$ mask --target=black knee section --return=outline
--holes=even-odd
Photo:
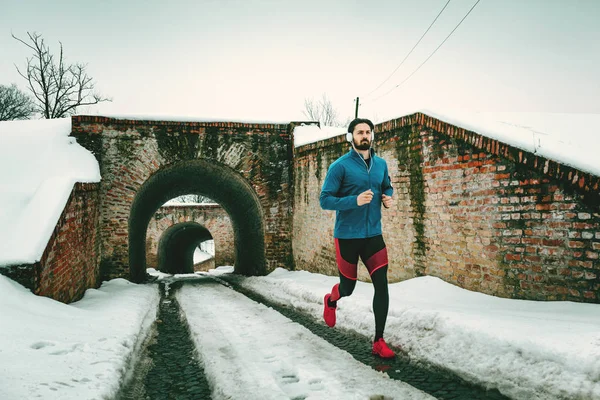
[[[356,280],[353,280],[348,278],[341,274],[340,275],[340,282],[339,289],[340,297],[343,297],[350,296],[353,292],[355,288],[356,284]]]
[[[388,296],[388,284],[387,275],[388,265],[385,266],[378,269],[371,275],[371,279],[374,287],[375,292],[383,296]]]
[[[387,275],[388,266],[387,265],[375,271],[371,276],[374,288],[373,306],[375,321],[375,337],[378,338],[383,337],[389,306],[389,297]]]

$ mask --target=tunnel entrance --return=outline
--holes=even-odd
[[[173,225],[164,232],[159,242],[158,249],[158,270],[171,274],[186,274],[194,272],[194,254],[197,248],[201,243],[213,239],[207,228],[196,222],[184,222]]]
[[[142,282],[146,277],[146,253],[145,248],[147,227],[152,216],[166,201],[179,196],[192,193],[208,197],[220,204],[230,217],[234,232],[235,258],[234,272],[245,275],[262,275],[266,273],[264,242],[264,228],[262,210],[258,197],[252,188],[243,177],[229,167],[213,161],[197,160],[189,160],[170,165],[159,170],[147,179],[137,193],[132,204],[128,225],[129,237],[129,255],[130,279],[134,282]],[[177,246],[184,246],[187,236],[179,233],[179,240],[172,242]]]

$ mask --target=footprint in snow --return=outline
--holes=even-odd
[[[77,350],[81,348],[82,346],[82,344],[81,343],[77,343],[73,345],[68,349],[59,350],[54,352],[48,353],[51,355],[63,355],[68,354]]]
[[[323,390],[324,388],[324,386],[321,380],[315,378],[308,381],[310,390],[314,391]]]
[[[55,344],[51,342],[47,341],[41,341],[39,342],[33,343],[30,347],[30,348],[38,350],[38,349],[42,349],[46,347],[56,346],[55,345]]]
[[[294,374],[286,374],[288,375],[283,375],[281,378],[282,383],[286,384],[290,384],[299,382],[301,380]]]

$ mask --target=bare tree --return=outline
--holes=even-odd
[[[183,195],[178,197],[171,200],[172,202],[181,203],[196,203],[200,204],[213,203],[215,202],[211,199],[207,197],[201,195],[193,194],[186,194],[188,195]]]
[[[63,46],[60,42],[60,52],[56,59],[40,34],[28,32],[29,42],[12,35],[14,39],[22,43],[33,51],[33,56],[27,59],[26,71],[22,72],[17,66],[18,73],[28,81],[29,90],[34,94],[36,111],[40,112],[44,118],[50,119],[63,117],[76,113],[77,107],[92,105],[111,100],[103,97],[94,91],[95,84],[86,71],[87,65],[79,63],[73,64],[66,64],[63,57]]]
[[[0,121],[4,121],[24,119],[29,119],[35,112],[35,108],[31,98],[25,93],[18,89],[17,85],[13,84],[9,86],[0,85]]]
[[[331,102],[324,93],[319,101],[315,101],[313,98],[305,99],[305,109],[303,112],[306,117],[314,121],[319,121],[322,126],[339,126],[338,115]]]

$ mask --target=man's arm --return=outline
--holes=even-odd
[[[358,207],[356,195],[341,197],[337,197],[342,184],[344,169],[338,164],[332,165],[328,171],[324,181],[320,196],[320,204],[323,209],[328,210],[345,210]]]
[[[382,184],[382,203],[385,208],[389,208],[393,205],[392,201],[393,189],[391,185],[391,180],[389,176],[387,167],[387,163],[385,163],[384,178]]]
[[[393,194],[393,188],[391,184],[391,180],[388,173],[387,163],[385,163],[384,178],[382,184],[382,193],[386,195],[391,197]]]

